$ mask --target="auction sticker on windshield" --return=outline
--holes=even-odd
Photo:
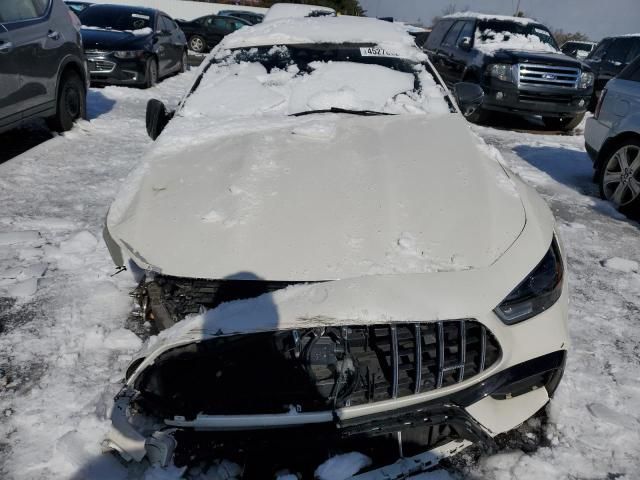
[[[369,56],[384,57],[399,57],[398,53],[391,52],[382,48],[374,47],[360,47],[361,56],[365,57]]]

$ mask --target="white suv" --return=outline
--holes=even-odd
[[[594,117],[587,120],[585,135],[586,148],[594,162],[595,174],[602,197],[612,202],[623,213],[636,217],[640,216],[640,56],[605,86],[595,111]]]

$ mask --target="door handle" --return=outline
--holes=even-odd
[[[7,53],[13,49],[13,44],[10,42],[4,42],[0,41],[0,53]]]
[[[59,32],[55,31],[49,30],[47,37],[53,40],[57,40],[61,37],[60,36]]]

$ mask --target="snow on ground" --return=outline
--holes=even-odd
[[[56,137],[0,165],[0,434],[0,478],[8,480],[38,479],[111,480],[131,478],[176,479],[182,470],[142,472],[138,466],[126,468],[113,457],[100,455],[100,442],[109,424],[109,411],[126,363],[142,344],[125,326],[132,305],[126,294],[133,286],[127,274],[112,276],[114,269],[101,238],[102,221],[122,179],[136,164],[149,143],[144,127],[145,100],[155,95],[175,105],[194,74],[190,73],[168,79],[150,91],[112,87],[90,91],[89,103],[90,122],[84,122],[65,135]],[[500,149],[508,166],[541,193],[553,208],[568,257],[571,294],[570,326],[572,342],[566,373],[545,422],[534,418],[520,432],[531,441],[525,453],[518,442],[496,454],[464,452],[447,468],[415,477],[421,480],[635,479],[640,469],[640,276],[640,226],[617,213],[608,203],[599,200],[581,135],[561,136],[510,132],[484,127],[473,127],[489,144]],[[192,470],[189,478],[232,478],[238,471],[232,464],[221,462],[207,471]],[[326,463],[318,472],[346,471],[363,458],[355,454]],[[541,439],[527,431],[543,431]]]

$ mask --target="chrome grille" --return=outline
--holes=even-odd
[[[581,72],[579,68],[524,63],[517,65],[518,84],[522,86],[553,86],[573,88],[577,88]]]
[[[349,326],[349,351],[360,365],[379,364],[383,374],[362,379],[359,388],[352,393],[346,406],[350,406],[397,398],[409,395],[427,392],[454,385],[476,376],[495,364],[501,356],[501,350],[495,337],[487,330],[485,326],[474,320],[466,319],[412,324],[379,325],[368,327]]]

